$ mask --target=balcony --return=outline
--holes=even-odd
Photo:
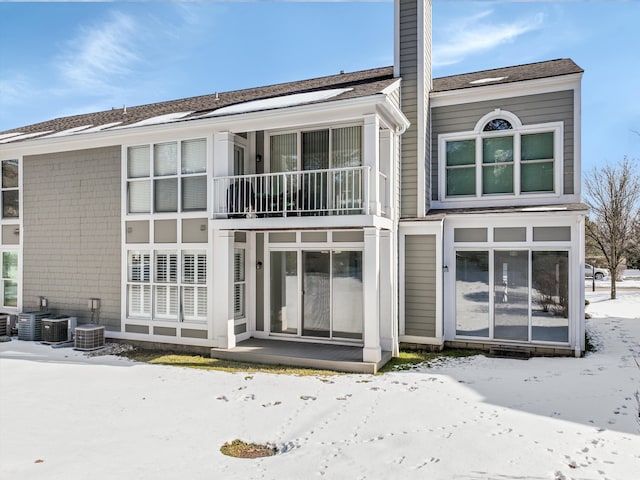
[[[388,209],[386,203],[388,186],[386,176],[380,172],[374,175],[370,166],[340,168],[232,176],[213,178],[212,201],[212,214],[214,219],[252,219],[256,218],[345,215],[372,215],[385,216]]]

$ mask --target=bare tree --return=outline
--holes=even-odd
[[[604,257],[611,274],[611,299],[616,299],[616,283],[621,265],[626,256],[631,253],[635,240],[635,229],[639,218],[640,186],[640,179],[634,162],[626,156],[623,161],[615,165],[608,164],[601,168],[593,168],[591,172],[585,179],[587,202],[590,207],[591,222],[586,222],[585,228],[587,237],[593,241]]]

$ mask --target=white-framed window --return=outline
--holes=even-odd
[[[127,313],[128,317],[165,321],[204,322],[207,318],[207,256],[205,250],[129,250],[127,258],[128,277],[127,282]]]
[[[291,132],[274,132],[269,136],[270,168],[272,172],[284,172],[361,166],[363,158],[362,149],[363,142],[362,135],[362,127],[358,125],[313,129]]]
[[[151,318],[151,251],[129,251],[127,265],[127,287],[128,315],[133,317],[144,318]]]
[[[18,308],[18,276],[19,272],[18,257],[18,251],[1,251],[1,258],[2,282],[1,289],[2,293],[1,300],[1,306],[9,308]]]
[[[234,248],[234,319],[241,319],[246,317],[246,282],[245,259],[245,248]]]
[[[1,161],[2,179],[1,186],[2,218],[19,218],[19,167],[18,160],[14,159],[10,159]]]
[[[498,196],[555,195],[560,194],[562,174],[562,142],[563,123],[558,122],[523,126],[518,117],[509,112],[497,110],[480,119],[473,132],[443,134],[439,136],[439,149],[440,167],[443,174],[440,181],[441,198],[448,200],[461,200],[473,198],[489,198]]]
[[[206,269],[207,259],[206,252],[202,251],[183,251],[182,256],[182,283],[181,287],[182,295],[182,316],[185,321],[206,321],[207,317],[207,276]]]
[[[207,206],[206,163],[206,139],[187,140],[127,147],[127,214],[143,213],[169,213],[199,211],[205,211]]]

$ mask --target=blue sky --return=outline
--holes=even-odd
[[[0,2],[0,131],[63,116],[141,104],[314,77],[393,64],[393,2],[306,2],[230,2],[38,3]],[[434,77],[558,58],[570,57],[586,71],[583,81],[583,170],[608,161],[617,161],[625,155],[640,159],[640,120],[640,47],[637,30],[640,19],[640,2],[630,1],[433,1]]]

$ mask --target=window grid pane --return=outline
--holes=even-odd
[[[483,194],[492,194],[513,193],[513,164],[507,164],[505,165],[487,165],[483,166]]]
[[[551,132],[546,133],[523,135],[521,137],[521,157],[522,161],[552,159],[554,158],[554,134]]]
[[[3,218],[19,218],[19,190],[6,190],[2,192],[2,214]]]
[[[178,196],[178,178],[171,178],[169,179],[160,179],[154,181],[154,194],[155,212],[177,212]]]
[[[475,166],[471,167],[455,168],[447,168],[446,173],[447,177],[446,196],[471,195],[475,195],[476,191],[476,183]]]
[[[127,168],[128,174],[128,178],[133,178],[150,177],[150,168],[149,164],[150,160],[150,148],[147,144],[143,146],[129,147],[128,150],[128,164]]]
[[[521,165],[521,192],[550,192],[554,191],[554,161],[548,162],[538,162],[532,163],[528,162]]]
[[[483,164],[498,163],[506,163],[513,162],[513,136],[506,137],[484,138],[483,141]]]
[[[150,205],[151,185],[150,180],[143,180],[145,181],[128,182],[128,213],[150,213]]]
[[[18,169],[18,160],[6,160],[2,162],[2,188],[16,188],[19,186]]]
[[[157,176],[177,175],[177,145],[174,141],[168,143],[158,144],[154,145],[154,174]]]
[[[17,252],[2,252],[2,279],[17,279],[18,275],[18,256]]]
[[[181,147],[181,173],[186,174],[201,173],[206,171],[206,139],[197,139],[193,140],[183,141]]]
[[[193,211],[206,210],[207,198],[207,189],[206,176],[182,177],[182,211]]]
[[[446,142],[446,166],[469,165],[475,165],[475,140],[464,140],[462,141],[454,141]]]

